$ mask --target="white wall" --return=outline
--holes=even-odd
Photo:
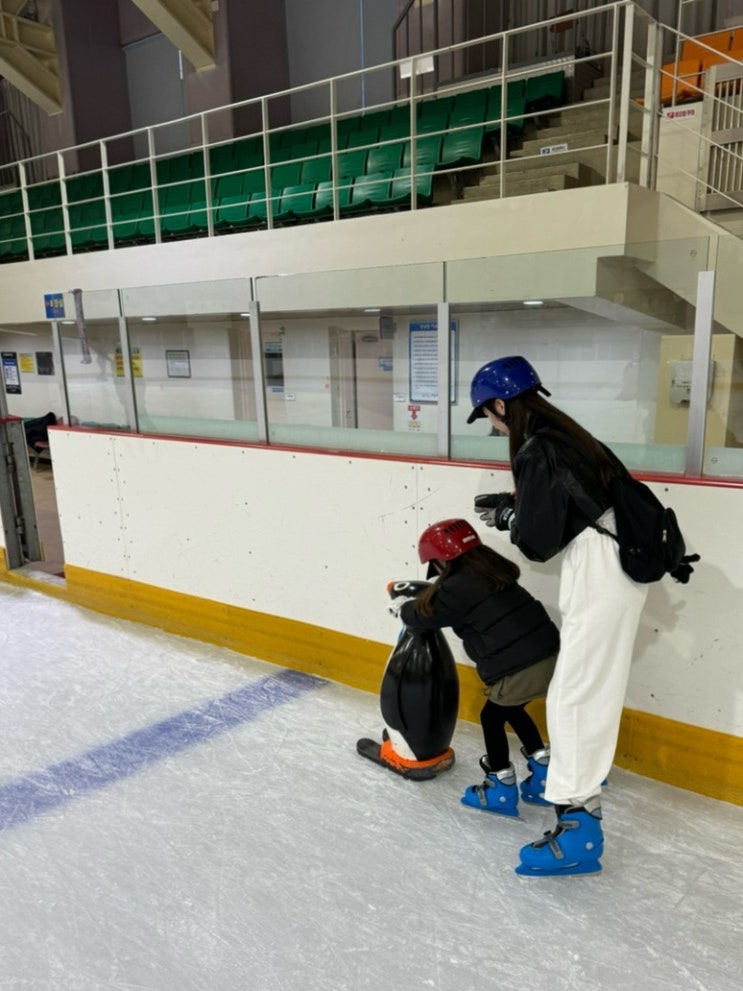
[[[460,514],[478,526],[484,540],[520,561],[524,582],[556,617],[557,561],[535,566],[522,559],[501,534],[480,526],[471,509],[474,494],[511,487],[510,472],[495,468],[392,461],[214,444],[146,439],[57,429],[50,432],[65,555],[69,564],[382,642],[392,642],[397,629],[386,611],[386,581],[422,575],[415,548],[420,531],[435,520]],[[743,534],[739,489],[678,483],[651,487],[678,511],[689,547],[704,557],[688,587],[666,579],[652,586],[640,631],[627,701],[631,708],[736,735],[743,735],[743,679],[740,674],[739,645],[743,637],[743,557],[739,552]]]

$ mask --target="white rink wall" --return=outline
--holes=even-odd
[[[481,526],[471,510],[474,494],[511,488],[508,470],[450,464],[433,464],[204,442],[56,430],[50,434],[66,564],[389,644],[398,631],[386,608],[386,581],[424,575],[415,551],[419,532],[435,520],[461,515],[476,525],[484,541],[519,561],[523,581],[557,619],[558,563],[529,564],[500,532]],[[687,587],[667,578],[651,587],[639,637],[626,703],[628,708],[743,737],[743,679],[740,674],[739,645],[743,637],[743,575],[741,493],[735,486],[650,483],[655,492],[678,512],[689,547],[703,558]],[[455,639],[456,659],[466,662]]]

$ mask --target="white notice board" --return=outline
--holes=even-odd
[[[436,321],[409,323],[409,392],[411,402],[424,403],[436,403],[438,399],[438,326]],[[451,341],[450,345],[451,355],[450,380],[451,402],[456,402],[456,321],[451,321],[450,325]]]

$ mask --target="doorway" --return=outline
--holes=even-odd
[[[394,425],[393,396],[393,353],[391,340],[381,340],[378,334],[366,331],[351,331],[339,328],[331,328],[329,334],[331,378],[332,426],[355,429],[392,430]]]

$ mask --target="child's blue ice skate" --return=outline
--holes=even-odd
[[[546,806],[553,804],[545,799],[544,795],[547,773],[550,757],[549,747],[536,751],[529,756],[526,752],[526,748],[522,747],[521,751],[527,762],[527,766],[530,772],[529,776],[520,783],[520,790],[522,799],[531,804]]]
[[[480,765],[487,775],[481,785],[474,785],[467,788],[461,799],[462,804],[484,811],[512,817],[518,816],[518,789],[516,783],[515,769],[511,763],[507,769],[497,772],[492,772],[486,755],[480,759]]]
[[[601,871],[600,857],[603,853],[603,834],[601,824],[601,811],[598,805],[590,812],[584,807],[556,806],[557,822],[555,829],[544,834],[543,838],[523,847],[520,852],[521,863],[514,870],[521,876],[542,877],[592,874]]]

